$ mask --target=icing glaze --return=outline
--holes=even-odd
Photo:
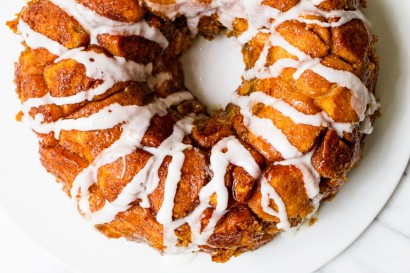
[[[98,45],[98,35],[102,34],[119,35],[136,35],[155,42],[165,48],[168,46],[168,42],[161,32],[157,29],[150,26],[148,24],[145,20],[135,23],[126,23],[112,20],[99,14],[92,10],[80,4],[74,0],[48,0],[59,7],[77,20],[89,34],[91,39],[91,44],[95,44]]]
[[[269,183],[265,177],[261,177],[261,194],[262,196],[261,200],[261,204],[264,211],[269,214],[278,218],[280,222],[277,224],[277,228],[284,230],[291,228],[288,218],[287,214],[286,207],[282,199],[273,187]],[[275,203],[278,208],[276,212],[271,206],[271,199]]]
[[[207,241],[212,234],[215,227],[219,219],[225,214],[228,204],[228,191],[225,185],[225,175],[228,165],[232,164],[243,168],[255,179],[259,177],[261,171],[258,164],[255,161],[248,150],[234,137],[228,137],[219,141],[211,150],[210,164],[210,168],[213,173],[213,177],[201,190],[199,196],[200,204],[188,216],[174,221],[168,215],[167,220],[162,222],[164,226],[164,245],[167,246],[170,253],[178,252],[180,250],[175,248],[177,240],[174,230],[186,223],[190,226],[192,234],[192,242],[188,248],[191,251],[198,250],[198,245],[206,244]],[[206,227],[202,230],[201,220],[205,210],[212,207],[210,203],[210,197],[216,193],[217,205],[213,210],[212,215]],[[169,212],[172,208],[172,202],[170,200],[165,206]]]
[[[30,26],[20,18],[18,26],[18,30],[22,36],[24,41],[29,47],[33,49],[44,48],[48,50],[51,53],[59,56],[64,54],[69,51],[67,48],[60,44],[39,33],[32,30]]]

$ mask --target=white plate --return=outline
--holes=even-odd
[[[410,2],[403,0],[371,0],[367,12],[375,30],[381,39],[378,45],[382,69],[378,86],[378,94],[383,105],[383,116],[377,122],[374,134],[368,139],[362,161],[349,177],[349,182],[332,202],[324,204],[319,213],[319,220],[313,227],[301,230],[296,236],[289,238],[279,237],[272,243],[252,253],[245,254],[224,264],[211,263],[208,256],[200,255],[188,265],[180,266],[172,265],[160,258],[155,251],[145,246],[120,240],[109,240],[93,230],[77,213],[71,202],[61,191],[51,176],[45,173],[38,160],[36,139],[28,129],[14,121],[14,115],[19,109],[19,104],[14,93],[12,64],[21,48],[13,35],[2,24],[0,39],[1,43],[0,58],[1,62],[0,123],[0,164],[0,202],[20,226],[43,246],[73,269],[79,272],[121,273],[136,272],[185,272],[248,272],[256,268],[261,271],[275,268],[275,272],[311,272],[323,265],[338,254],[357,238],[375,217],[390,196],[401,176],[409,157],[410,151],[409,137],[410,133],[410,68],[410,60],[408,26],[410,26]],[[0,10],[2,22],[16,12],[23,1],[8,1]]]

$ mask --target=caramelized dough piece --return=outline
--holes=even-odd
[[[87,90],[91,87],[94,82],[93,79],[86,77],[86,71],[85,66],[71,59],[66,59],[54,64],[47,66],[44,70],[44,79],[47,84],[48,90],[50,90],[50,95],[54,97],[64,97],[71,96],[76,94]]]
[[[63,182],[68,190],[71,189],[72,184],[75,178],[81,171],[83,169],[88,166],[88,162],[76,154],[69,151],[59,146],[54,147],[41,147],[40,152],[39,150],[41,162],[48,172],[52,173],[57,179],[59,181]]]
[[[218,142],[222,139],[230,136],[234,134],[231,121],[232,117],[227,113],[221,112],[215,114],[209,118],[200,119],[195,122],[195,125],[192,131],[192,138],[202,149],[209,150]]]
[[[232,167],[232,169],[227,171],[227,175],[231,174],[232,177],[228,177],[233,181],[228,186],[232,188],[232,196],[235,201],[241,203],[246,203],[252,193],[254,189],[254,186],[258,180],[254,178],[248,173],[247,173],[245,169],[238,166],[231,165],[228,167]],[[242,142],[241,144],[247,149],[257,164],[263,169],[265,165],[265,161],[262,155],[256,150],[246,143]]]
[[[34,0],[22,11],[21,17],[33,30],[40,33],[70,49],[85,46],[89,43],[90,38],[88,34],[84,29],[77,21],[51,2],[47,0]]]
[[[332,45],[331,44],[331,33],[329,28],[321,26],[317,24],[307,24],[306,27],[306,29],[311,31],[315,33],[318,37],[320,37],[323,42],[328,46]],[[309,15],[307,15],[302,17],[311,20],[316,20],[320,22],[326,22],[326,18],[319,16]]]
[[[59,140],[60,145],[66,149],[74,153],[82,155],[87,161],[91,162],[105,149],[112,145],[119,137],[121,133],[120,124],[110,129],[103,130],[85,131],[69,130],[61,132]]]
[[[108,1],[104,0],[75,0],[78,2],[91,9],[95,11],[101,15],[116,21],[129,22],[127,23],[137,22],[143,19],[145,12],[144,8],[140,5],[138,0],[112,0]]]
[[[185,159],[181,171],[181,178],[178,185],[174,201],[173,216],[174,219],[178,219],[186,216],[194,210],[199,201],[199,193],[202,188],[210,178],[209,177],[208,161],[204,153],[198,149],[188,149],[184,151]],[[167,155],[158,171],[159,180],[159,185],[149,197],[150,203],[154,214],[157,214],[161,207],[163,202],[165,181],[167,177],[169,164],[171,163],[172,158]],[[191,170],[197,170],[194,172]]]
[[[200,191],[205,184],[210,180],[210,171],[208,167],[209,163],[204,153],[198,149],[189,149],[184,151],[185,159],[181,172],[181,179],[179,183],[174,201],[175,205],[173,211],[173,218],[178,219],[186,216],[193,211],[198,204]],[[193,169],[197,170],[196,172],[192,172]]]
[[[310,70],[306,70],[306,71],[302,73],[302,74],[295,83],[298,90],[299,91],[304,94],[308,96],[313,98],[317,98],[325,95],[328,94],[333,85],[333,84],[327,81],[326,79]]]
[[[236,249],[257,243],[263,236],[262,227],[258,220],[247,206],[239,204],[230,208],[228,212],[221,218],[216,227],[213,234],[211,236],[208,241],[209,246],[213,249],[219,249],[218,254],[213,254],[213,261],[220,262],[225,262],[235,253]]]
[[[347,179],[345,178],[332,179],[328,178],[322,178],[320,184],[320,192],[325,200],[334,197],[334,196],[340,188],[345,183]]]
[[[21,54],[15,68],[15,82],[17,87],[16,91],[19,96],[19,99],[23,102],[30,98],[35,98],[44,96],[48,91],[43,75],[43,71],[46,66],[53,63],[56,57],[56,56],[50,53],[44,49],[39,49],[33,50],[27,47]]]
[[[138,63],[147,64],[156,60],[162,51],[162,48],[156,43],[143,38],[138,36],[121,36],[117,35],[115,36],[106,34],[102,34],[97,37],[99,44],[111,54],[115,56],[125,57],[128,60],[132,60]]]
[[[174,22],[173,26],[168,28],[164,27],[164,34],[167,38],[169,42],[169,46],[165,50],[162,57],[166,59],[170,58],[172,59],[181,55],[184,51],[188,49],[192,43],[191,33],[190,32],[187,24],[186,19],[181,17],[182,18],[177,18]]]
[[[37,97],[41,97],[48,93],[48,91],[46,83],[43,76],[40,74],[31,74],[33,75],[28,75],[16,80],[17,89],[18,91],[19,97],[21,101],[25,101],[30,98]]]
[[[179,91],[187,89],[184,85],[184,78],[182,70],[180,61],[177,59],[169,59],[166,64],[161,64],[155,67],[154,65],[153,74],[164,72],[170,74],[170,80],[165,81],[160,85],[154,88],[156,95],[162,98]],[[201,105],[200,105],[198,101],[191,100],[186,102],[183,102],[175,107],[172,108],[179,112],[185,107],[194,110],[192,107],[196,107],[200,106],[201,109],[205,108]],[[204,112],[200,110],[202,114]]]
[[[352,73],[356,73],[353,66],[339,57],[339,56],[333,54],[329,54],[329,55],[323,58],[322,60],[322,64],[329,67],[333,68],[337,70],[342,70],[347,71]]]
[[[312,57],[313,58],[318,58],[323,57],[327,55],[329,51],[329,46],[322,40],[320,36],[315,33],[315,32],[308,29],[306,24],[298,21],[287,21],[277,26],[276,30],[281,36],[291,44]]]
[[[313,208],[312,208],[311,203],[306,193],[302,172],[296,167],[292,165],[288,166],[276,165],[270,165],[266,170],[264,175],[270,185],[274,188],[285,204],[289,221],[297,224],[309,214]],[[261,203],[262,196],[261,193],[261,186],[259,182],[257,187],[247,204],[255,214],[264,221],[279,223],[279,219],[275,216],[270,215],[263,210]],[[279,209],[272,199],[270,207],[276,211]]]
[[[295,123],[293,120],[283,114],[272,107],[261,106],[260,103],[258,109],[255,110],[256,106],[254,108],[254,114],[259,117],[271,120],[276,127],[283,132],[291,144],[297,148],[300,152],[305,153],[311,150],[316,144],[318,138],[321,133],[324,129],[323,127],[317,127],[309,125],[299,124]]]
[[[145,242],[159,250],[164,250],[163,241],[162,225],[157,222],[154,216],[149,209],[141,208],[138,204],[134,204],[130,209],[125,212],[119,213],[116,217],[116,219],[109,223],[101,225],[97,225],[96,228],[105,235],[111,238],[118,238],[123,237],[140,242]]]
[[[263,0],[262,3],[263,4],[272,7],[281,11],[284,12],[288,11],[290,9],[299,3],[299,0],[280,0],[282,1],[274,0]]]
[[[312,159],[312,163],[315,169],[319,172],[322,177],[336,179],[339,177],[343,177],[347,171],[351,168],[352,164],[352,160],[354,151],[354,146],[350,146],[340,139],[337,134],[334,130],[328,130],[322,142],[318,147],[314,153]]]
[[[289,104],[297,110],[307,115],[314,115],[322,111],[315,103],[313,99],[309,96],[301,92],[299,93],[293,84],[288,82],[282,77],[272,79],[261,79],[253,80],[251,88],[249,88],[248,93],[252,93],[249,91],[261,91],[272,97],[280,99],[284,101]]]
[[[149,153],[139,149],[137,149],[132,153],[121,158],[110,164],[104,166],[99,169],[97,177],[98,179],[98,184],[103,194],[104,198],[111,202],[115,200],[122,191],[127,184],[144,168],[151,156]]]
[[[121,124],[120,124],[112,128],[104,130],[87,131],[67,130],[61,131],[59,142],[64,148],[81,155],[91,162],[106,148],[110,146],[116,140],[120,137],[121,131]],[[141,86],[136,84],[132,84],[122,92],[115,94],[104,100],[90,102],[78,111],[67,117],[69,119],[74,119],[87,117],[112,104],[117,103],[123,105],[145,105],[149,99],[149,94],[145,93]]]
[[[242,203],[246,203],[252,193],[256,180],[251,176],[241,167],[235,167],[232,173],[232,179],[233,177],[232,186],[232,193],[233,197],[237,202]]]
[[[365,58],[368,54],[370,39],[367,28],[361,20],[356,19],[349,22],[339,27],[332,29],[332,53],[339,56],[343,59],[353,64],[363,63]]]
[[[325,128],[301,124],[297,124],[272,107],[258,104],[253,107],[253,114],[261,118],[265,118],[271,120],[273,124],[285,134],[292,145],[294,145],[299,151],[304,152],[310,151],[317,143],[319,137]],[[279,77],[275,79],[255,80],[252,87],[250,87],[248,92],[252,90],[261,90],[269,95],[273,97],[282,99],[299,111],[308,115],[315,115],[321,110],[310,97],[297,92],[285,81]],[[256,136],[245,127],[243,123],[243,118],[239,113],[234,120],[233,126],[237,133],[244,140],[250,144],[264,156],[269,161],[278,161],[283,160],[282,155],[261,137]]]
[[[315,101],[317,105],[325,111],[334,121],[339,122],[345,123],[352,122],[358,122],[359,118],[356,113],[356,112],[352,107],[352,96],[349,89],[342,87],[337,87],[332,90],[327,96],[320,97]]]
[[[106,202],[106,198],[103,193],[101,188],[96,184],[95,184],[91,186],[89,190],[90,196],[88,200],[89,202],[90,211],[94,213],[95,212],[102,209],[108,200]]]
[[[292,59],[297,60],[297,57],[292,55],[284,49],[282,47],[276,46],[272,46],[269,50],[267,58],[267,66],[274,65],[278,60],[283,59]]]
[[[259,32],[252,40],[243,46],[242,50],[243,58],[246,68],[247,69],[249,69],[253,67],[260,56],[261,53],[265,45],[265,44],[269,37],[269,34]]]
[[[198,24],[198,34],[202,36],[207,39],[211,40],[213,39],[215,35],[219,34],[224,28],[222,24],[218,21],[217,22],[218,17],[217,14],[214,14],[210,16],[205,16],[201,18]]]
[[[326,11],[330,11],[336,9],[344,9],[349,10],[354,8],[358,8],[360,6],[364,7],[365,5],[365,1],[367,0],[326,0],[324,1],[318,5],[319,8]]]
[[[249,26],[247,20],[243,18],[235,18],[232,28],[233,28],[232,33],[227,34],[230,35],[232,35],[236,37],[238,37],[244,33],[248,28]]]
[[[60,97],[70,96],[96,87],[101,84],[101,80],[94,80],[87,77],[85,73],[85,66],[70,59],[63,60],[56,63],[50,62],[43,64],[37,62],[36,51],[25,51],[21,57],[21,64],[16,67],[16,79],[21,95],[21,99],[25,100],[35,97],[41,97],[50,92],[50,95]],[[30,114],[33,116],[38,113],[42,114],[47,122],[54,121],[58,119],[67,117],[87,104],[87,101],[82,101],[84,102],[59,106],[52,104],[48,105],[44,105],[38,108],[32,108]],[[123,90],[127,93],[139,93],[136,97],[146,96],[151,92],[145,84],[134,82],[119,82],[103,94],[95,97],[94,100],[101,100]],[[93,48],[89,49],[99,53],[103,52],[101,48]],[[40,87],[34,90],[33,86]],[[49,58],[54,60],[54,57]]]
[[[282,155],[261,137],[259,137],[250,132],[244,125],[243,121],[243,117],[240,113],[235,118],[233,124],[236,132],[239,137],[244,141],[248,143],[264,157],[268,161],[273,162],[283,160]]]
[[[156,148],[160,146],[160,144],[172,134],[174,129],[174,125],[177,121],[177,117],[173,116],[172,114],[168,113],[167,115],[163,116],[156,115],[151,119],[150,124],[144,135],[143,140],[142,138],[141,144],[148,147],[154,147]]]

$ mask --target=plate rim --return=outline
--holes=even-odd
[[[74,269],[74,272],[80,272],[75,269],[72,265],[60,258],[62,257],[57,256],[47,248],[42,243],[37,240],[38,238],[29,231],[27,231],[27,227],[23,227],[17,217],[16,219],[16,215],[11,214],[7,208],[3,203],[2,199],[0,199],[0,204],[13,221],[15,221],[21,228],[25,232],[35,241],[42,247],[52,255],[61,261],[64,265],[72,270]],[[396,182],[392,183],[390,187],[390,191],[388,195],[387,194],[383,203],[377,207],[381,207],[378,209],[374,209],[378,211],[372,219],[374,219],[389,200],[396,189],[401,177],[404,172],[407,165],[407,162],[399,164],[405,164],[401,167],[402,171],[395,173],[395,177],[398,178]],[[361,231],[352,241],[346,243],[342,249],[336,252],[340,253],[343,251],[363,234],[371,222],[370,221]],[[408,159],[410,156],[410,149],[408,149],[407,154]],[[408,110],[407,113],[408,118],[410,118],[410,110]],[[49,187],[52,188],[58,188],[58,186],[55,182],[55,187]],[[407,128],[407,131],[410,131],[409,128]],[[323,264],[318,267],[319,269]],[[330,260],[326,261],[329,262]],[[410,85],[407,86],[410,87]],[[406,111],[403,112],[406,113]],[[376,126],[377,129],[377,123]],[[1,181],[0,184],[1,187]]]

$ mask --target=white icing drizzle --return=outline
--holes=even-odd
[[[339,123],[334,121],[328,114],[323,111],[314,115],[307,115],[295,109],[294,107],[280,99],[274,98],[260,91],[256,91],[247,96],[240,96],[235,92],[232,96],[232,102],[241,107],[241,114],[245,117],[246,121],[244,121],[245,126],[254,134],[258,136],[261,136],[266,140],[274,147],[279,150],[273,145],[274,141],[268,141],[271,134],[265,131],[267,128],[262,125],[258,128],[252,127],[253,121],[258,119],[252,113],[252,109],[254,105],[260,103],[272,107],[283,114],[285,116],[289,117],[294,123],[309,125],[318,127],[320,126],[333,128],[337,132],[340,137],[343,137],[343,132],[351,133],[353,131],[354,125],[350,123]],[[284,137],[276,135],[274,138],[278,137],[282,139]],[[258,122],[261,122],[256,120],[255,127]],[[287,149],[285,146],[283,149]]]
[[[112,221],[119,212],[123,212],[127,210],[131,207],[131,203],[138,199],[142,200],[141,205],[149,208],[148,196],[157,188],[159,181],[158,170],[163,161],[166,156],[172,156],[172,160],[168,168],[167,178],[165,183],[164,198],[163,204],[171,204],[168,206],[163,205],[157,215],[158,222],[162,223],[163,219],[168,217],[172,217],[173,202],[176,192],[177,186],[181,176],[180,171],[184,162],[185,157],[183,151],[193,147],[182,142],[185,135],[190,133],[192,129],[192,118],[184,118],[176,123],[172,134],[157,148],[145,147],[141,147],[141,149],[150,152],[152,156],[142,169],[138,173],[125,187],[113,203],[106,201],[104,207],[96,212],[87,215],[94,224],[102,224]],[[82,198],[88,198],[83,196]]]
[[[152,70],[152,64],[143,65],[118,56],[110,57],[103,54],[92,51],[86,51],[82,48],[78,48],[70,50],[43,35],[32,30],[24,21],[20,19],[18,27],[27,45],[34,49],[43,48],[60,57],[55,60],[55,63],[69,59],[74,60],[84,66],[88,77],[97,80],[104,81],[98,86],[71,96],[61,97],[54,97],[49,93],[40,98],[31,98],[24,102],[23,106],[24,120],[27,123],[36,131],[42,133],[42,126],[43,118],[40,116],[33,118],[28,114],[31,108],[49,104],[62,105],[68,105],[82,102],[86,100],[91,101],[96,96],[104,94],[117,83],[121,82],[132,81],[147,82],[153,88],[159,87],[166,81],[172,78],[171,74],[167,72],[158,73],[155,77],[151,74]]]
[[[129,36],[133,35],[142,37],[148,40],[158,43],[161,47],[166,48],[169,44],[167,40],[159,30],[150,26],[144,19],[136,23],[128,23],[112,20],[101,15],[77,2],[74,0],[48,0],[76,19],[89,34],[91,39],[91,44],[95,44],[98,45],[98,35],[102,34],[119,35]]]
[[[291,226],[289,222],[287,214],[286,207],[282,199],[273,187],[269,183],[265,177],[262,177],[260,182],[261,184],[261,204],[264,211],[270,215],[277,217],[279,219],[279,223],[277,225],[277,229],[288,230]],[[273,200],[277,207],[277,212],[271,206],[271,200]]]
[[[166,113],[166,108],[174,104],[194,98],[189,92],[179,92],[171,95],[165,99],[156,99],[152,104],[144,106],[130,105],[125,106],[115,103],[103,108],[96,113],[86,117],[75,119],[60,119],[55,122],[45,123],[39,123],[32,127],[34,131],[44,134],[54,132],[55,138],[59,139],[60,132],[63,130],[74,130],[83,131],[102,130],[112,128],[119,124],[131,122],[135,116],[141,115],[145,111],[162,114]]]
[[[317,74],[323,77],[324,76],[330,82],[336,83],[341,86],[348,88],[352,94],[352,106],[358,115],[360,120],[363,121],[365,117],[365,112],[367,107],[369,103],[369,93],[366,87],[363,83],[357,76],[350,72],[346,71],[337,70],[323,65],[318,63],[309,68]]]
[[[220,1],[213,1],[209,4],[184,0],[176,0],[174,4],[166,5],[157,4],[147,0],[143,2],[152,9],[163,13],[171,19],[175,18],[179,15],[183,15],[187,18],[188,22],[194,18],[198,21],[201,16],[217,13],[216,14],[233,18],[225,22],[221,20],[225,27],[232,30],[232,23],[234,18],[246,18],[249,23],[248,29],[244,34],[248,39],[238,38],[243,43],[247,42],[252,38],[262,29],[269,29],[270,37],[265,46],[254,68],[249,71],[245,72],[244,78],[249,79],[254,77],[261,78],[265,78],[278,77],[284,68],[298,68],[293,78],[298,79],[305,71],[309,69],[331,82],[347,88],[352,92],[352,107],[356,112],[361,122],[365,119],[365,111],[370,102],[368,90],[357,76],[350,72],[338,70],[322,65],[320,59],[315,59],[290,44],[276,31],[276,27],[284,22],[292,20],[297,20],[304,23],[319,25],[323,27],[337,27],[345,24],[355,19],[363,20],[367,25],[367,20],[359,9],[353,11],[347,10],[334,10],[329,12],[321,10],[315,6],[322,2],[309,0],[301,1],[287,12],[281,12],[278,10],[262,4],[262,0],[244,0],[235,2],[219,0]],[[273,46],[280,46],[293,55],[295,55],[300,60],[287,59],[283,59],[278,63],[268,68],[265,68],[268,49]],[[309,15],[320,16],[327,19],[332,18],[341,18],[336,22],[328,23],[310,19],[302,18]],[[230,11],[224,13],[219,10]],[[274,19],[273,24],[270,19]]]
[[[62,55],[69,51],[67,48],[57,42],[52,40],[45,36],[31,29],[29,25],[20,18],[18,26],[18,30],[22,36],[25,42],[29,47],[33,49],[44,48],[48,50],[51,53],[58,56]]]
[[[92,100],[97,96],[105,93],[117,83],[129,81],[147,82],[150,88],[157,88],[173,77],[170,72],[162,72],[152,77],[152,64],[144,65],[118,57],[111,57],[81,48],[70,50],[30,28],[24,21],[20,20],[18,28],[28,46],[34,49],[44,48],[59,57],[56,62],[71,59],[85,66],[87,77],[103,81],[99,86],[67,97],[52,97],[49,93],[41,98],[33,98],[26,101],[23,106],[24,120],[38,133],[53,133],[57,140],[62,132],[70,130],[87,131],[108,129],[120,125],[122,131],[120,137],[109,147],[103,150],[88,167],[82,170],[75,179],[71,191],[72,197],[78,199],[79,209],[95,224],[107,223],[115,219],[118,213],[128,210],[137,199],[141,207],[150,208],[149,195],[154,192],[160,182],[158,171],[167,155],[171,157],[165,182],[163,201],[155,219],[164,227],[164,244],[167,248],[166,252],[172,254],[180,251],[175,230],[185,224],[189,225],[192,235],[187,251],[195,251],[205,244],[213,233],[217,223],[227,211],[229,194],[224,178],[229,164],[241,167],[255,179],[260,178],[263,211],[278,218],[277,228],[284,230],[291,229],[284,201],[265,177],[249,151],[233,136],[222,139],[210,151],[210,169],[213,174],[212,179],[200,190],[199,203],[185,218],[173,219],[174,202],[185,158],[184,151],[194,147],[183,143],[184,138],[191,133],[194,117],[184,117],[174,125],[173,133],[156,148],[143,146],[141,142],[154,116],[167,114],[167,108],[193,98],[188,92],[180,92],[154,101],[144,106],[112,104],[87,117],[75,119],[62,119],[45,124],[43,114],[38,114],[32,118],[29,114],[31,108],[49,104],[66,105]],[[285,68],[297,68],[293,76],[297,80],[306,70],[311,70],[331,82],[350,89],[352,93],[352,105],[362,122],[360,130],[365,133],[371,133],[370,117],[379,107],[375,98],[355,75],[349,72],[336,70],[322,65],[320,59],[312,58],[288,42],[276,31],[276,27],[285,21],[293,20],[325,27],[337,27],[356,19],[367,22],[360,10],[350,11],[341,10],[325,12],[316,7],[324,0],[303,0],[285,13],[262,4],[262,0],[215,0],[208,4],[195,1],[177,0],[172,5],[163,5],[144,0],[145,4],[151,9],[162,13],[172,20],[183,14],[187,19],[189,28],[193,34],[197,34],[200,17],[217,14],[220,21],[228,30],[232,30],[235,18],[244,18],[249,22],[248,30],[237,39],[242,44],[249,42],[257,33],[262,32],[270,35],[254,67],[244,73],[244,80],[279,77]],[[271,120],[259,118],[252,113],[253,106],[260,102],[275,109],[298,124],[334,128],[342,138],[344,132],[351,132],[356,125],[335,122],[324,112],[313,115],[306,115],[282,100],[273,98],[259,91],[246,96],[233,95],[232,102],[239,106],[246,128],[255,135],[264,139],[286,159],[274,164],[287,166],[292,165],[301,171],[307,196],[311,201],[315,212],[321,199],[319,188],[320,176],[310,162],[315,149],[304,155],[291,144],[284,133],[276,127]],[[145,20],[135,23],[118,22],[107,18],[72,0],[50,0],[78,21],[90,35],[92,44],[98,45],[98,35],[106,33],[112,35],[136,35],[157,43],[165,49],[169,43],[160,31],[150,26]],[[91,212],[89,203],[90,187],[97,183],[98,168],[122,159],[124,165],[122,177],[126,174],[126,157],[138,149],[150,153],[148,161],[123,189],[114,201],[105,203],[99,211]],[[267,68],[267,58],[269,49],[274,46],[280,46],[295,57],[295,59],[282,59]],[[340,19],[330,23],[303,18],[308,15]],[[212,216],[204,229],[201,223],[205,210],[212,208]],[[216,197],[216,207],[211,206],[211,197]],[[277,210],[271,208],[271,200],[275,203]]]
[[[296,157],[302,155],[297,148],[292,145],[289,141],[284,133],[274,125],[272,121],[268,119],[262,119],[252,114],[253,101],[244,96],[240,96],[233,94],[232,102],[239,106],[241,108],[240,112],[243,117],[243,123],[255,136],[261,137],[265,140],[285,158],[291,158]]]
[[[148,180],[145,194],[148,196],[150,194],[157,188],[159,181],[159,177],[157,172],[166,156],[175,154],[176,153],[182,153],[182,151],[188,148],[193,148],[189,145],[186,145],[182,143],[184,136],[190,134],[193,126],[192,123],[192,118],[188,117],[177,123],[171,136],[162,142],[160,146],[156,148],[145,147],[144,149],[152,154],[156,156],[157,160],[155,161],[152,169],[154,170]],[[143,198],[141,204],[142,207],[149,208],[150,204],[147,198]],[[176,159],[173,158],[171,163],[174,167],[175,164],[183,164],[183,159],[181,163],[176,163]],[[170,171],[171,167],[169,165],[168,172],[173,172],[174,170]],[[179,156],[181,160],[183,154]],[[166,176],[169,177],[169,174]]]
[[[182,93],[176,93],[169,96],[166,99],[160,100],[156,103],[150,104],[146,106],[136,108],[137,112],[126,113],[125,116],[130,119],[122,125],[122,132],[120,138],[113,143],[112,145],[101,152],[90,166],[81,171],[72,184],[71,194],[74,198],[80,191],[80,198],[79,207],[85,214],[89,213],[88,199],[90,194],[89,189],[97,180],[97,173],[99,168],[103,166],[111,163],[122,157],[130,154],[138,148],[142,148],[141,142],[144,135],[150,124],[152,117],[157,114],[166,114],[166,109],[173,105],[177,104],[193,97],[187,92]],[[124,121],[124,117],[119,115],[121,111],[117,113],[109,112],[107,113],[117,116],[113,119],[116,119],[118,124]],[[104,120],[104,115],[98,118]],[[107,114],[105,111],[100,114]]]
[[[194,251],[198,249],[198,246],[206,244],[214,229],[219,219],[225,214],[228,204],[228,190],[225,185],[225,175],[228,165],[231,164],[244,168],[255,180],[259,177],[261,172],[259,166],[255,161],[249,151],[234,137],[228,137],[219,141],[211,150],[210,167],[213,173],[212,179],[201,190],[199,195],[200,203],[188,216],[173,221],[171,216],[173,205],[173,198],[168,198],[168,203],[163,202],[161,209],[167,212],[164,216],[157,220],[164,225],[164,245],[167,246],[167,252],[168,254],[180,251],[176,246],[177,240],[174,230],[186,223],[191,227],[192,236],[191,240],[192,242],[189,246],[189,251]],[[202,231],[201,221],[204,212],[207,208],[211,208],[210,199],[215,193],[216,197],[216,207],[213,212],[208,224]],[[175,181],[170,187],[172,192],[171,196],[175,196]]]
[[[304,185],[307,196],[312,201],[312,211],[307,219],[314,215],[318,208],[322,197],[320,193],[319,186],[321,176],[312,165],[311,161],[315,150],[315,149],[300,157],[277,162],[273,165],[291,166],[292,165],[299,169],[303,176]],[[261,182],[261,204],[264,211],[270,215],[277,217],[280,221],[277,225],[277,228],[284,230],[289,230],[291,226],[288,219],[286,207],[282,199],[273,187],[269,183],[265,177],[262,177]],[[270,200],[274,201],[277,207],[277,212],[271,207]]]
[[[379,110],[381,106],[380,105],[377,101],[375,97],[371,92],[370,94],[370,103],[368,108],[366,111],[366,115],[365,119],[360,125],[360,132],[364,134],[370,134],[373,132],[373,128],[371,116],[372,116]]]
[[[289,43],[273,29],[272,34],[265,46],[254,67],[245,72],[244,77],[247,80],[254,78],[264,79],[269,78],[275,78],[281,75],[282,71],[286,68],[296,68],[296,71],[293,76],[296,81],[306,70],[310,70],[321,76],[331,83],[335,83],[350,90],[352,94],[352,107],[356,112],[359,117],[360,121],[364,120],[366,108],[369,104],[369,93],[366,87],[360,79],[354,74],[350,72],[334,69],[321,64],[321,59],[311,57]],[[268,50],[272,46],[279,46],[283,48],[291,54],[296,56],[299,60],[289,59],[281,59],[270,66],[266,67]]]
[[[242,9],[236,1],[222,0],[214,0],[208,4],[197,1],[185,0],[176,0],[174,4],[164,5],[148,1],[143,2],[152,10],[162,13],[170,19],[173,20],[178,16],[184,15],[187,19],[188,27],[193,35],[196,35],[198,31],[198,23],[203,16],[210,16],[213,14],[218,14],[221,23],[230,28],[232,26],[234,19],[238,17],[238,15],[243,14]]]
[[[68,59],[71,59],[85,66],[87,76],[93,79],[103,81],[101,84],[94,88],[84,91],[76,93],[75,95],[63,97],[54,97],[49,93],[40,98],[31,98],[24,102],[23,108],[24,117],[27,123],[32,123],[32,128],[40,125],[28,115],[31,108],[49,104],[62,105],[66,105],[78,103],[88,100],[89,101],[93,100],[95,96],[101,95],[105,93],[117,83],[129,81],[137,81],[142,82],[147,81],[152,70],[152,65],[150,64],[145,66],[132,61],[128,61],[121,57],[108,57],[103,54],[97,53],[93,51],[85,51],[82,49],[74,49],[67,52],[55,61],[56,62]]]
[[[321,3],[325,1],[326,0],[310,0],[311,3],[316,6],[320,5]]]
[[[281,162],[276,162],[275,165],[280,165],[287,166],[292,165],[298,168],[302,172],[304,180],[306,193],[309,199],[314,199],[319,193],[319,184],[321,176],[315,169],[312,165],[311,161],[315,148],[313,150],[298,158],[289,159]]]

